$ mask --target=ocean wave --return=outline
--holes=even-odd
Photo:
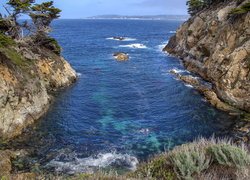
[[[128,45],[120,45],[119,47],[133,48],[140,49],[147,49],[147,46],[146,46],[142,44],[130,44]]]
[[[166,41],[161,44],[157,46],[158,50],[162,52],[165,47],[168,43],[170,41]],[[165,51],[164,53],[166,53]]]
[[[190,88],[194,88],[192,85],[188,84],[184,84],[185,86]]]
[[[139,163],[136,157],[126,154],[119,154],[114,152],[112,153],[101,153],[96,156],[92,156],[85,158],[78,158],[76,153],[74,153],[70,155],[61,154],[47,164],[47,167],[54,168],[56,172],[63,172],[68,174],[85,173],[93,173],[96,169],[100,168],[113,167],[118,167],[125,168],[131,170],[135,170],[137,166],[138,162]]]
[[[175,31],[169,31],[169,33],[174,34],[177,32]]]
[[[182,74],[180,73],[189,72],[187,70],[183,70],[175,68],[172,69],[168,72],[173,72],[177,74]]]
[[[121,39],[114,37],[105,38],[108,40],[123,41],[135,41],[138,39],[126,37],[121,37]]]
[[[76,75],[77,73],[77,77],[81,77],[82,75],[82,74],[77,72]]]

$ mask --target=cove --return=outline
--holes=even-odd
[[[43,165],[45,169],[56,172],[70,173],[89,172],[99,168],[134,169],[138,162],[146,159],[158,153],[166,151],[178,145],[192,141],[198,137],[225,136],[230,129],[234,119],[225,113],[210,106],[197,91],[177,80],[169,71],[173,69],[184,74],[190,74],[183,67],[181,63],[177,58],[165,54],[160,51],[182,22],[178,21],[154,21],[132,20],[58,20],[53,23],[54,31],[52,35],[57,39],[63,48],[63,55],[77,71],[79,76],[78,82],[67,90],[56,94],[56,99],[46,116],[39,122],[35,133],[36,138],[27,140],[26,145],[37,149],[35,160]],[[122,51],[129,54],[131,60],[124,62],[118,62],[113,59],[112,53]],[[112,40],[112,36],[121,36],[128,37],[127,41],[118,41]],[[138,49],[132,44],[141,44]]]

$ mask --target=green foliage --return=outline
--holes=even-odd
[[[250,156],[249,156],[247,151],[242,148],[237,147],[227,144],[217,144],[219,145],[214,145],[210,147],[208,147],[207,151],[211,156],[213,159],[215,163],[220,163],[218,164],[231,167],[233,166],[239,168],[241,168],[250,165]]]
[[[61,48],[57,41],[56,40],[56,39],[50,37],[45,34],[41,33],[41,34],[39,33],[33,38],[35,43],[36,44],[40,46],[42,46],[50,50],[56,54],[59,55],[61,54]]]
[[[35,1],[33,0],[9,0],[9,2],[7,4],[11,6],[13,8],[14,14],[15,15],[19,14],[20,13],[25,13],[25,12],[30,10],[30,8],[31,4]]]
[[[0,34],[0,47],[6,47],[15,45],[15,41],[11,38],[1,33]]]
[[[11,25],[9,21],[3,18],[0,18],[0,33],[4,33],[8,31],[10,29]]]
[[[20,53],[19,53],[15,50],[11,48],[0,48],[0,52],[4,54],[5,54],[10,61],[12,61],[12,63],[21,68],[25,68],[24,69],[30,65],[31,65],[32,62],[30,61],[28,61],[21,56]]]
[[[0,177],[0,180],[8,180],[9,178],[5,176],[1,176],[3,177]]]
[[[205,4],[206,3],[202,0],[188,0],[187,2],[188,8],[188,12],[190,15],[194,15],[198,12],[204,8]]]
[[[199,174],[204,170],[208,169],[211,161],[210,157],[206,155],[205,151],[192,145],[190,146],[184,146],[182,147],[178,150],[174,151],[169,155],[170,159],[171,162],[174,167],[176,173],[179,178],[190,179],[192,179],[192,176],[195,174]]]
[[[249,12],[250,12],[250,2],[248,2],[244,4],[238,8],[236,8],[232,9],[230,13],[229,12],[229,16],[232,16],[245,14]]]
[[[194,33],[193,32],[192,30],[188,30],[188,36],[190,36]]]
[[[167,158],[168,157],[164,154],[162,154],[153,159],[149,162],[142,165],[134,172],[129,174],[128,177],[135,178],[140,179],[138,178],[145,179],[145,178],[152,179],[162,179],[171,180],[176,179],[176,176],[173,170],[169,164]]]
[[[41,31],[46,31],[46,30],[53,20],[59,18],[61,10],[53,6],[53,1],[48,1],[50,2],[45,2],[40,4],[36,4],[33,6],[31,8],[32,12],[31,10],[30,14],[29,14],[33,21],[36,27],[38,32]]]

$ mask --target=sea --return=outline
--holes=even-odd
[[[53,31],[51,35],[58,40],[63,49],[62,54],[77,72],[78,78],[77,82],[65,90],[54,93],[55,98],[48,113],[42,118],[36,126],[34,138],[27,139],[26,145],[36,149],[33,162],[39,162],[43,168],[51,172],[71,174],[80,173],[90,173],[99,170],[116,170],[120,172],[135,170],[140,162],[146,161],[157,154],[168,151],[176,146],[193,141],[202,137],[209,138],[226,136],[234,122],[234,118],[223,112],[214,108],[191,86],[184,83],[169,72],[173,70],[181,74],[195,75],[185,69],[179,59],[162,51],[170,38],[184,21],[162,20],[78,20],[58,20],[53,23]],[[129,61],[117,62],[112,55],[117,52],[124,52],[129,54]],[[113,37],[125,37],[123,41],[117,40]]]

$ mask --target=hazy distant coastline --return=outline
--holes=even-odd
[[[129,20],[182,20],[184,21],[188,19],[190,17],[187,15],[156,15],[150,16],[152,15],[138,16],[129,16],[123,15],[125,16],[121,15],[100,15],[96,16],[88,17],[85,19],[112,19]]]

